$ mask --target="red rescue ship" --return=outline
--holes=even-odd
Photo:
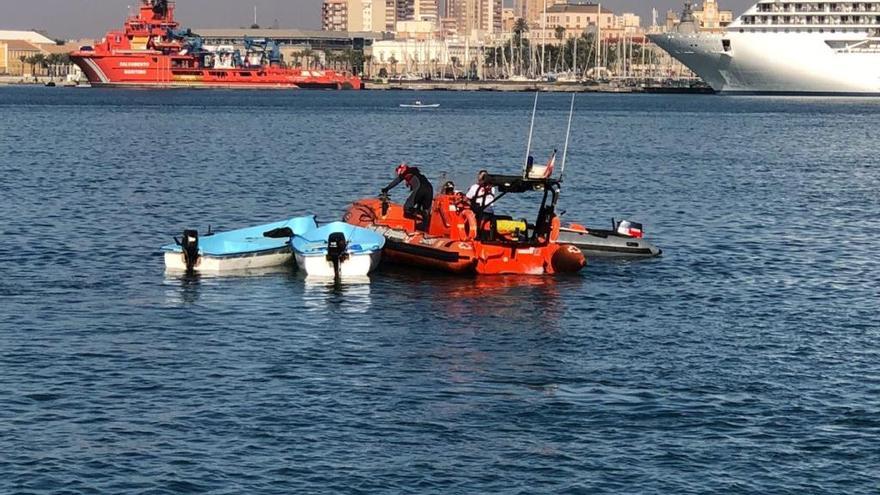
[[[188,30],[181,30],[174,18],[174,3],[167,0],[142,0],[138,13],[128,18],[122,30],[110,31],[100,43],[93,47],[84,47],[70,54],[72,61],[81,68],[93,87],[124,87],[253,88],[303,88],[362,89],[362,81],[355,75],[329,70],[312,70],[283,67],[277,44],[267,39],[244,39],[244,52],[231,46],[206,46],[201,38]]]

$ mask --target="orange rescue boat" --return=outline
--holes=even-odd
[[[497,188],[499,192],[496,201],[507,194],[537,192],[543,195],[537,218],[534,223],[521,219],[487,214],[473,208],[470,201],[460,192],[438,194],[433,201],[427,232],[416,229],[417,219],[405,216],[403,206],[390,201],[386,195],[358,200],[349,207],[343,219],[349,223],[374,230],[386,238],[384,257],[389,261],[458,273],[485,274],[548,274],[577,272],[587,264],[581,250],[573,245],[557,243],[560,229],[560,221],[555,211],[560,189],[560,181],[549,178],[536,179],[503,175],[487,175],[486,184]]]

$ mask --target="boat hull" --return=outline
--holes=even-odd
[[[340,275],[343,279],[355,277],[364,277],[368,275],[378,267],[382,257],[382,251],[374,251],[376,252],[349,254],[349,257],[340,264]],[[307,277],[320,278],[335,278],[334,268],[332,262],[328,261],[325,255],[305,255],[299,252],[295,252],[296,263],[300,269],[304,271]]]
[[[476,228],[470,228],[461,223],[462,219],[452,211],[442,194],[435,198],[428,233],[416,230],[413,220],[406,218],[401,205],[389,202],[387,211],[383,214],[382,201],[370,198],[358,201],[351,205],[344,218],[349,223],[375,231],[385,237],[385,259],[391,262],[423,268],[440,270],[460,274],[495,275],[517,274],[540,275],[579,271],[586,263],[584,256],[575,246],[558,244],[553,242],[535,243],[524,243],[507,240],[491,242],[475,239]]]
[[[293,253],[289,241],[289,235],[305,232],[315,228],[314,216],[310,215],[223,232],[206,234],[200,237],[194,234],[197,241],[198,254],[192,271],[216,273],[231,271],[273,267],[290,263],[293,259]],[[162,247],[166,269],[176,271],[187,269],[182,246],[176,242]],[[185,231],[183,243],[187,242]]]
[[[795,94],[818,95],[858,95],[871,96],[880,95],[880,50],[849,51],[832,48],[835,44],[850,43],[866,38],[867,34],[837,33],[798,33],[742,32],[732,29],[725,33],[702,33],[688,34],[672,33],[649,35],[650,39],[695,73],[717,92],[729,94]]]
[[[556,242],[562,244],[570,244],[577,247],[589,258],[647,258],[660,256],[663,251],[645,239],[622,236],[611,231],[592,230],[588,232],[582,232],[570,230],[565,230],[561,232]]]
[[[297,89],[301,88],[336,89],[361,89],[362,84],[358,78],[346,76],[330,71],[287,69],[272,67],[224,69],[175,69],[171,67],[172,57],[156,53],[145,52],[141,53],[100,55],[93,52],[73,52],[70,59],[80,67],[91,85],[95,87],[116,88],[189,88],[222,89]]]
[[[293,259],[293,254],[288,246],[277,250],[253,253],[243,253],[238,255],[224,256],[200,255],[193,267],[194,271],[206,273],[216,273],[266,268],[280,266],[291,263]],[[178,252],[164,252],[164,258],[166,270],[171,271],[186,271],[186,265],[183,254]]]

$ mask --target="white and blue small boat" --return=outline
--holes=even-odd
[[[340,279],[366,276],[377,267],[381,259],[381,252],[385,242],[384,236],[373,231],[343,222],[332,222],[301,234],[295,233],[290,242],[298,265],[309,277],[315,277]]]
[[[290,244],[291,236],[315,230],[316,226],[315,217],[311,215],[220,233],[210,233],[200,238],[197,230],[185,230],[182,239],[175,238],[176,242],[162,247],[166,269],[191,272],[195,271],[212,273],[263,268],[277,266],[291,262],[293,255]]]
[[[413,104],[400,104],[399,106],[402,108],[428,109],[432,109],[440,107],[440,103],[428,104],[423,104],[420,100],[416,100]]]

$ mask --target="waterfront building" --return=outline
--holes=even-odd
[[[386,17],[386,6],[387,0],[355,0],[361,3],[359,23],[354,25],[350,24],[348,31],[373,32],[381,32],[387,30]]]
[[[451,20],[446,23],[455,25],[453,29],[458,37],[466,36],[476,40],[481,40],[487,35],[502,32],[502,0],[446,0],[445,6],[444,17]]]
[[[347,0],[323,0],[322,7],[322,30],[327,31],[348,31],[348,19],[349,13]]]
[[[539,18],[538,27],[531,30],[527,35],[531,39],[537,42],[546,41],[547,44],[556,44],[560,42],[557,36],[557,28],[561,28],[563,32],[563,39],[577,36],[588,30],[595,30],[597,25],[603,38],[614,37],[621,31],[617,24],[618,18],[613,11],[597,4],[576,4],[564,3],[553,5],[547,8],[546,15],[542,12]],[[627,19],[638,18],[629,13]]]
[[[389,30],[387,19],[387,3],[393,4],[394,0],[324,0],[322,7],[322,30],[329,31],[370,32],[380,32],[393,30],[393,23]]]
[[[692,22],[697,31],[702,32],[720,32],[732,22],[734,18],[733,10],[721,10],[716,0],[706,0],[698,7],[693,7],[688,10],[689,14],[688,22]],[[665,32],[671,32],[676,31],[683,20],[676,11],[670,10],[666,14]]]
[[[475,70],[479,73],[482,69],[481,61],[484,55],[484,48],[467,42],[430,39],[425,40],[389,40],[377,41],[373,44],[369,63],[371,76],[382,75],[393,77],[400,77],[408,79],[452,77],[458,78],[463,77],[470,70]]]
[[[693,15],[699,26],[701,31],[714,32],[719,32],[733,21],[733,12],[729,10],[720,10],[716,0],[705,0],[700,8],[693,11]]]
[[[520,10],[522,14],[521,16],[526,20],[531,28],[538,29],[542,26],[542,19],[545,9],[549,10],[555,5],[568,3],[568,0],[520,0],[521,4]]]
[[[397,23],[407,21],[423,21],[438,24],[440,20],[440,12],[438,0],[386,0],[386,25],[387,31],[396,31]]]
[[[27,62],[22,62],[21,58],[28,58],[36,55],[42,53],[39,47],[26,41],[20,40],[0,40],[0,74],[17,75],[24,75],[29,74],[32,69]]]
[[[439,31],[436,23],[428,21],[399,21],[396,26],[395,35],[395,39],[414,40],[426,40],[439,38]]]
[[[515,8],[502,8],[502,32],[506,33],[510,33],[513,29],[515,25],[517,18],[519,17],[516,12]]]

